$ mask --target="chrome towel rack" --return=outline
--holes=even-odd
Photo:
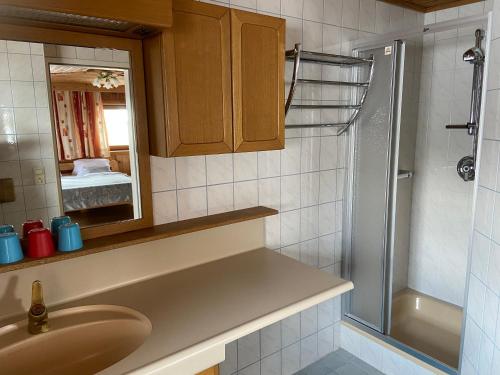
[[[367,58],[363,58],[307,51],[303,51],[300,44],[295,44],[294,49],[286,51],[286,60],[294,60],[294,65],[291,84],[285,107],[285,114],[294,109],[341,109],[353,111],[347,121],[343,122],[330,123],[302,124],[286,125],[285,128],[303,128],[340,127],[336,135],[341,135],[352,125],[359,115],[368,93],[373,78],[374,64],[373,57]],[[313,84],[341,86],[359,88],[363,90],[358,104],[292,104],[293,98],[298,84]],[[299,73],[299,69],[301,62],[306,63],[324,64],[352,68],[358,66],[369,65],[368,81],[364,82],[357,82],[308,79],[298,78]]]

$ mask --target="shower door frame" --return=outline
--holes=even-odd
[[[392,298],[392,284],[393,274],[392,270],[395,228],[396,193],[397,183],[401,111],[405,48],[406,44],[403,40],[398,39],[382,42],[352,50],[354,55],[358,57],[360,53],[374,49],[392,46],[392,65],[391,90],[389,122],[389,146],[386,154],[388,165],[386,173],[387,187],[385,199],[388,209],[384,215],[385,227],[385,232],[383,244],[384,249],[383,276],[381,287],[382,293],[381,326],[379,327],[350,313],[351,299],[351,293],[344,294],[342,298],[342,316],[383,335],[388,335],[390,331]],[[342,277],[351,280],[352,223],[353,218],[355,154],[355,150],[357,131],[360,125],[358,119],[347,136],[346,161],[347,161],[345,179],[343,222],[349,225],[343,225],[342,236]],[[352,75],[358,75],[354,71]],[[376,71],[376,61],[374,67]]]

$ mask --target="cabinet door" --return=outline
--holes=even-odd
[[[238,10],[231,10],[232,68],[233,90],[233,105],[234,151],[239,152],[280,149],[284,147],[284,111],[285,107],[284,94],[285,20],[277,18]]]
[[[197,374],[198,375],[219,375],[219,368],[218,366],[214,366],[214,367],[208,369],[202,372]]]
[[[233,151],[230,50],[230,10],[226,8],[189,0],[173,0],[173,28],[163,33],[163,45],[165,54],[164,67],[166,74],[167,116],[167,156],[179,156],[224,153]]]

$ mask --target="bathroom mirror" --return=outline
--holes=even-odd
[[[64,31],[53,31],[9,25],[6,29],[0,25],[0,180],[1,190],[9,193],[0,195],[0,222],[14,225],[19,233],[23,222],[30,219],[42,219],[47,226],[53,216],[66,215],[80,224],[85,238],[89,238],[137,229],[152,225],[150,178],[141,45],[140,41]]]
[[[137,219],[141,217],[138,180],[137,161],[132,103],[130,101],[130,86],[128,66],[128,51],[114,51],[111,53],[122,57],[124,68],[105,66],[99,66],[51,63],[51,58],[45,58],[49,63],[50,89],[52,104],[52,124],[54,128],[58,174],[61,211],[83,226],[91,226],[105,223]],[[61,49],[75,48],[68,46],[55,46],[54,51],[59,56]],[[87,58],[95,58],[95,51],[89,48]]]

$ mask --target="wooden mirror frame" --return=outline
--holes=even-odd
[[[0,23],[0,39],[6,40],[53,44],[95,48],[107,48],[125,50],[130,53],[131,96],[133,100],[133,107],[139,175],[138,181],[140,188],[141,210],[142,218],[82,228],[82,236],[85,240],[149,227],[153,226],[151,179],[149,156],[148,129],[146,109],[146,102],[142,44],[140,40],[70,31],[56,30],[13,24]],[[51,120],[53,125],[53,117],[52,104],[49,100]],[[58,163],[56,163],[56,172],[60,174]],[[55,130],[52,124],[52,136],[54,137]],[[54,141],[54,152],[57,146]]]

